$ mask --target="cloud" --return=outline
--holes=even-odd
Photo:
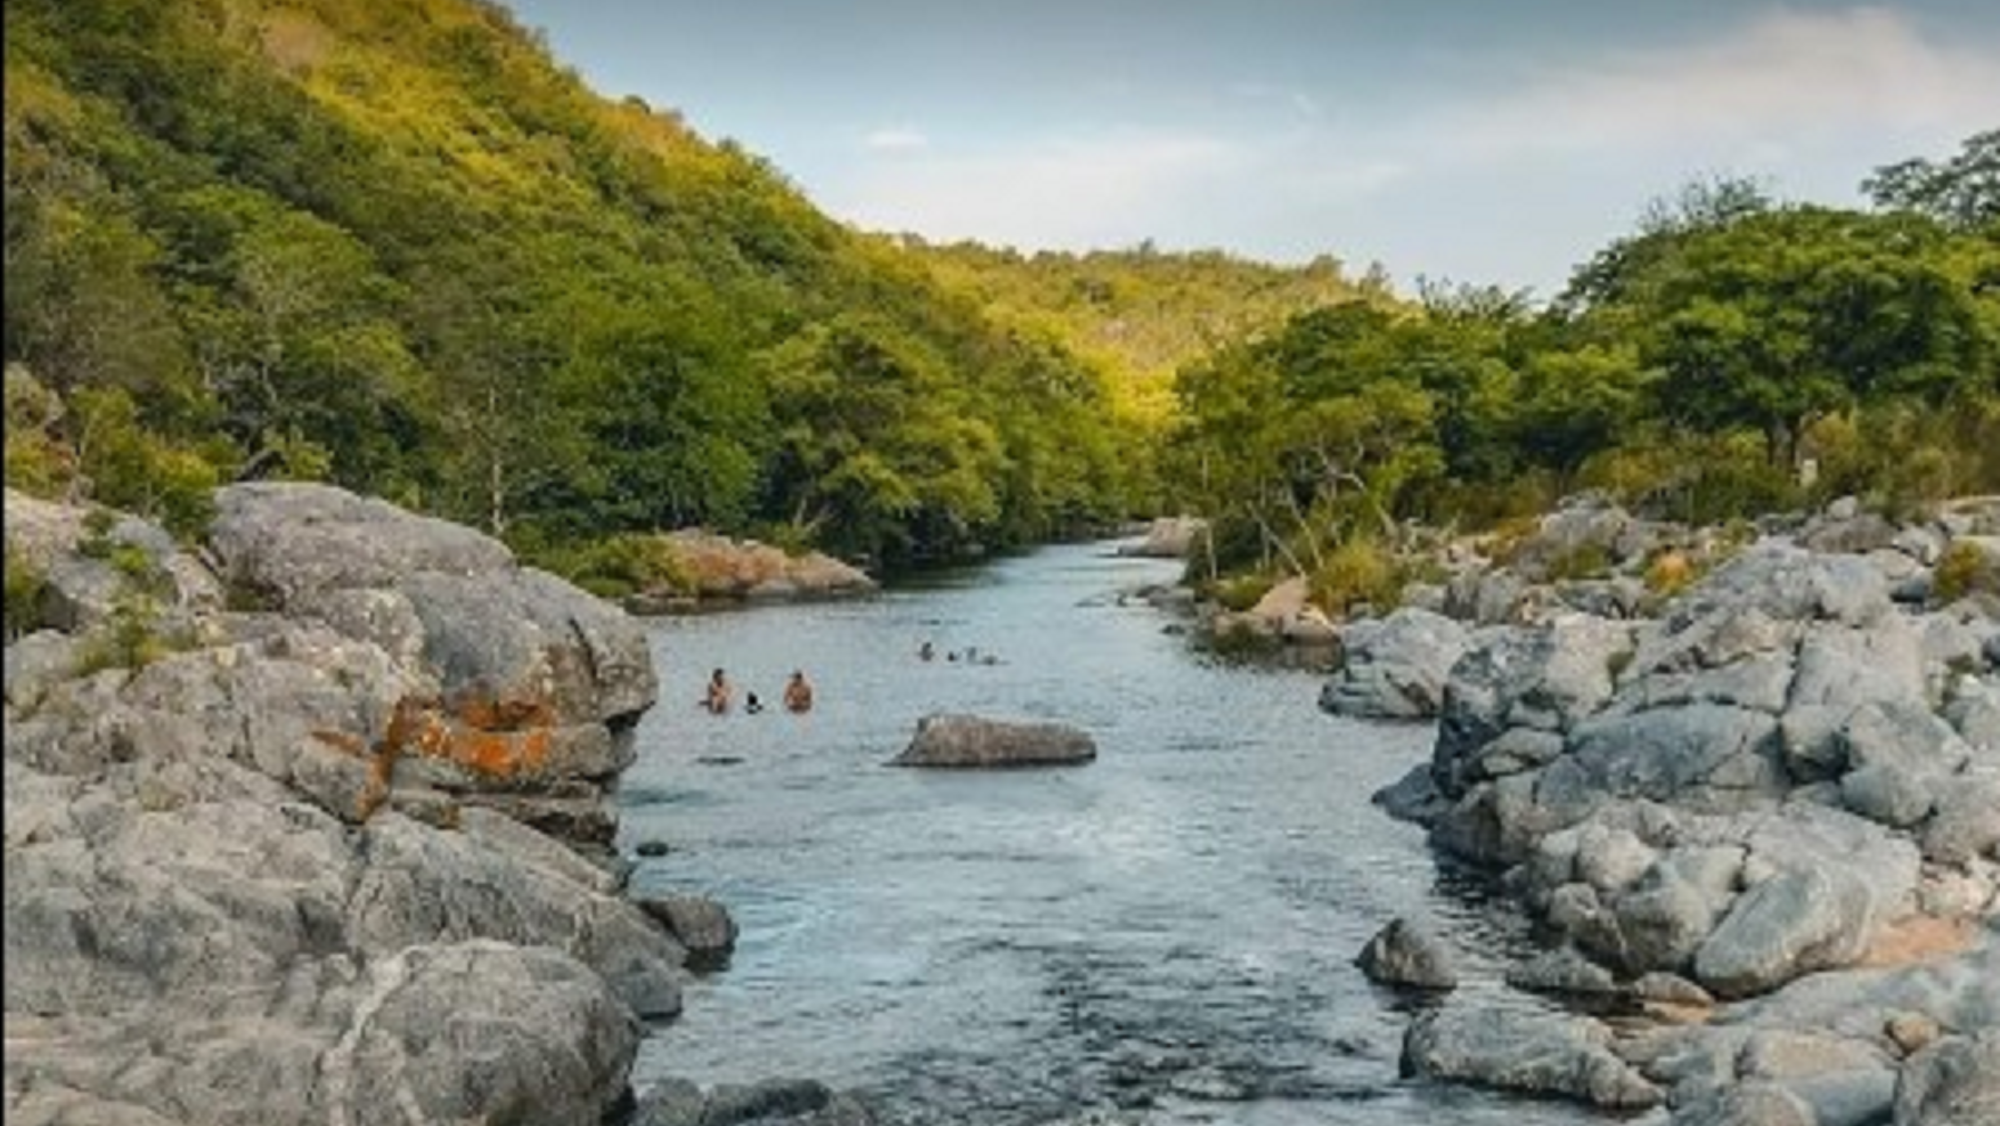
[[[862,144],[868,150],[886,153],[899,153],[917,151],[929,147],[929,138],[923,133],[913,128],[897,126],[874,130],[863,137]]]
[[[1245,154],[1229,142],[1194,133],[1146,132],[1100,137],[1046,138],[965,153],[928,151],[888,165],[857,167],[823,193],[832,211],[865,228],[916,232],[933,239],[969,238],[1027,248],[1124,245],[1149,237],[1168,237],[1189,209],[1221,204],[1214,192],[1240,175],[1246,166]]]
[[[1610,51],[1587,62],[1544,68],[1517,91],[1440,124],[1456,143],[1471,154],[1509,149],[1616,149],[1693,141],[1759,147],[1784,146],[1797,137],[1886,130],[1969,133],[1990,122],[2000,101],[2000,63],[1995,44],[1929,42],[1905,15],[1877,6],[1825,12],[1776,9],[1710,40],[1669,48]]]

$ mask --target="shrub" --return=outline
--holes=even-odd
[[[1400,600],[1403,576],[1396,558],[1374,539],[1357,537],[1340,544],[1327,554],[1322,564],[1311,578],[1309,587],[1312,600],[1330,613],[1346,615],[1353,607],[1365,603],[1380,611],[1392,609]]]
[[[5,598],[5,637],[10,642],[41,627],[41,602],[47,576],[10,545],[6,548],[4,566]]]
[[[1979,545],[1963,540],[1953,543],[1941,557],[1933,572],[1933,597],[1941,604],[1948,604],[1973,593],[1987,593],[2000,595],[2000,560],[1991,559]]]
[[[1206,594],[1226,610],[1239,613],[1252,609],[1276,584],[1271,577],[1260,575],[1244,575],[1222,579],[1208,585]]]
[[[693,588],[692,580],[670,546],[661,536],[645,533],[624,533],[566,548],[556,548],[545,545],[523,549],[523,554],[536,564],[558,574],[599,597],[615,600],[646,591],[690,592]]]

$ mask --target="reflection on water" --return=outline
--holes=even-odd
[[[686,1015],[648,1040],[635,1082],[676,1074],[711,1082],[805,1075],[874,1095],[896,1122],[1034,1124],[1093,1107],[1128,1107],[1146,1124],[1585,1122],[1585,1112],[1402,1084],[1396,1062],[1408,1001],[1372,988],[1349,962],[1373,932],[1398,913],[1429,920],[1466,953],[1468,990],[1502,995],[1496,955],[1525,941],[1508,914],[1441,881],[1416,832],[1373,811],[1367,796],[1428,754],[1428,729],[1357,724],[1318,713],[1316,675],[1197,656],[1155,610],[1115,598],[1117,590],[1174,576],[1174,565],[1111,557],[1099,546],[1065,546],[862,601],[664,620],[654,630],[664,701],[640,725],[641,758],[623,783],[623,844],[668,852],[638,860],[635,890],[701,892],[727,903],[743,931],[732,965],[689,990]],[[1015,772],[942,772],[887,768],[921,716],[934,710],[1061,720],[1093,732],[1100,757],[1083,767]],[[745,690],[776,700],[791,669],[804,669],[818,689],[813,713],[710,716],[697,706],[707,673],[719,665]],[[995,663],[963,660],[972,647]]]

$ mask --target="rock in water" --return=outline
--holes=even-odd
[[[1095,742],[1087,732],[1060,723],[1003,721],[967,715],[935,714],[920,720],[912,742],[890,765],[959,768],[987,768],[1077,764],[1096,758]]]
[[[1354,962],[1370,980],[1385,984],[1436,990],[1449,990],[1457,987],[1457,977],[1448,948],[1432,934],[1400,917],[1372,938]]]

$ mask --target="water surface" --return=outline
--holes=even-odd
[[[804,1075],[874,1095],[894,1122],[1013,1126],[1118,1106],[1151,1124],[1591,1122],[1586,1112],[1399,1081],[1396,1060],[1411,1000],[1371,986],[1350,963],[1371,934],[1397,914],[1429,922],[1467,953],[1467,992],[1501,995],[1496,955],[1523,942],[1518,926],[1471,883],[1440,876],[1416,829],[1387,820],[1367,798],[1429,752],[1430,729],[1348,722],[1316,710],[1316,674],[1217,662],[1191,651],[1160,612],[1116,595],[1141,583],[1172,579],[1176,565],[1111,556],[1105,544],[1058,547],[862,601],[661,620],[653,628],[663,701],[640,726],[640,761],[625,777],[622,843],[663,842],[671,852],[639,861],[635,890],[700,892],[728,904],[743,932],[732,964],[689,989],[684,1017],[651,1036],[639,1058],[637,1085],[671,1074],[715,1082]],[[1064,721],[1092,732],[1100,757],[1086,766],[1013,772],[935,772],[887,767],[922,715],[936,710]],[[772,704],[765,713],[710,716],[696,706],[711,667]],[[815,681],[818,707],[801,717],[774,707],[793,668]],[[981,660],[946,660],[975,647]]]

